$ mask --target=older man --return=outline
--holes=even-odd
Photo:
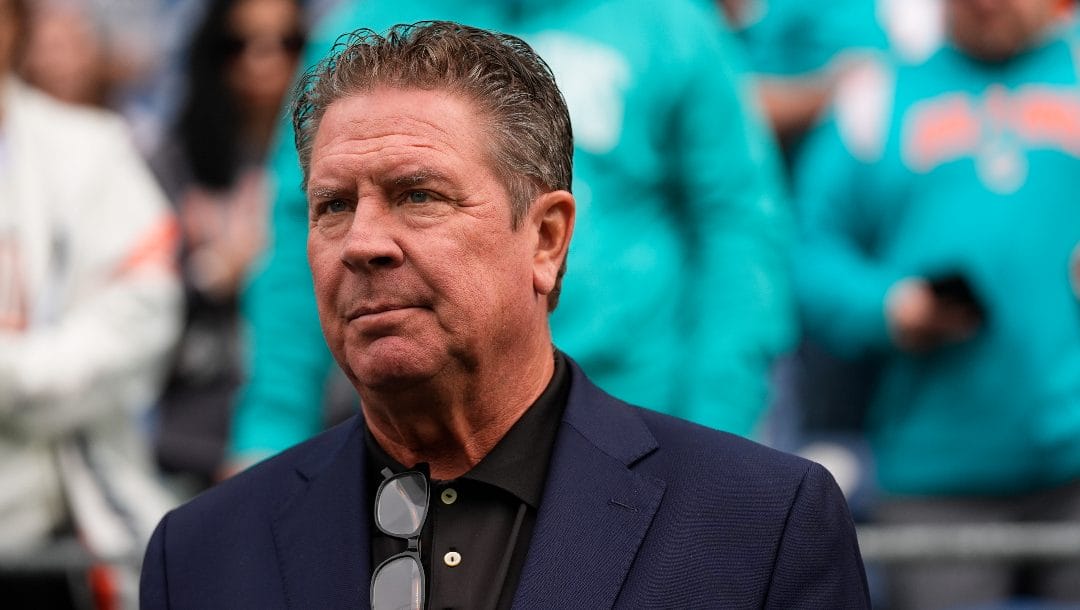
[[[576,209],[570,190],[572,143],[567,109],[546,65],[520,39],[445,22],[394,27],[385,37],[364,30],[352,35],[304,80],[293,116],[310,209],[308,251],[323,330],[332,352],[362,398],[361,415],[234,478],[165,517],[147,551],[142,586],[144,608],[374,607],[379,608],[686,607],[859,608],[868,606],[861,561],[844,500],[822,467],[727,435],[627,405],[601,392],[552,344],[547,315],[555,306]]]

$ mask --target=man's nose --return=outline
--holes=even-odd
[[[387,269],[399,266],[404,262],[404,253],[398,241],[399,237],[398,224],[393,213],[381,204],[359,204],[353,216],[352,222],[343,244],[341,258],[346,267],[355,272],[368,272],[379,269]]]

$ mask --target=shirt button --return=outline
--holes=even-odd
[[[458,495],[456,491],[452,488],[446,488],[441,494],[441,499],[444,504],[449,505],[453,504],[457,499]]]
[[[460,564],[461,560],[461,556],[458,552],[454,551],[449,551],[444,555],[443,559],[445,564],[449,567],[455,567]]]

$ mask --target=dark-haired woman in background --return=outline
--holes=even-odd
[[[176,206],[184,234],[183,269],[188,299],[187,327],[168,389],[163,399],[158,444],[158,461],[166,471],[191,475],[196,488],[210,484],[222,458],[233,394],[241,378],[240,321],[237,296],[249,268],[263,248],[268,189],[262,166],[305,39],[300,0],[222,0],[209,3],[201,25],[195,29],[188,57],[186,101],[180,109],[172,137],[154,162],[161,180]]]

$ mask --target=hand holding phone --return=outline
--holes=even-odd
[[[952,274],[929,279],[911,277],[898,281],[890,290],[886,298],[886,316],[890,334],[895,344],[902,349],[915,352],[925,352],[947,344],[958,343],[971,338],[985,321],[985,310],[969,283],[962,276]]]
[[[962,274],[954,273],[929,279],[928,285],[935,298],[944,306],[964,309],[980,323],[984,321],[986,317],[985,308],[968,281]]]

